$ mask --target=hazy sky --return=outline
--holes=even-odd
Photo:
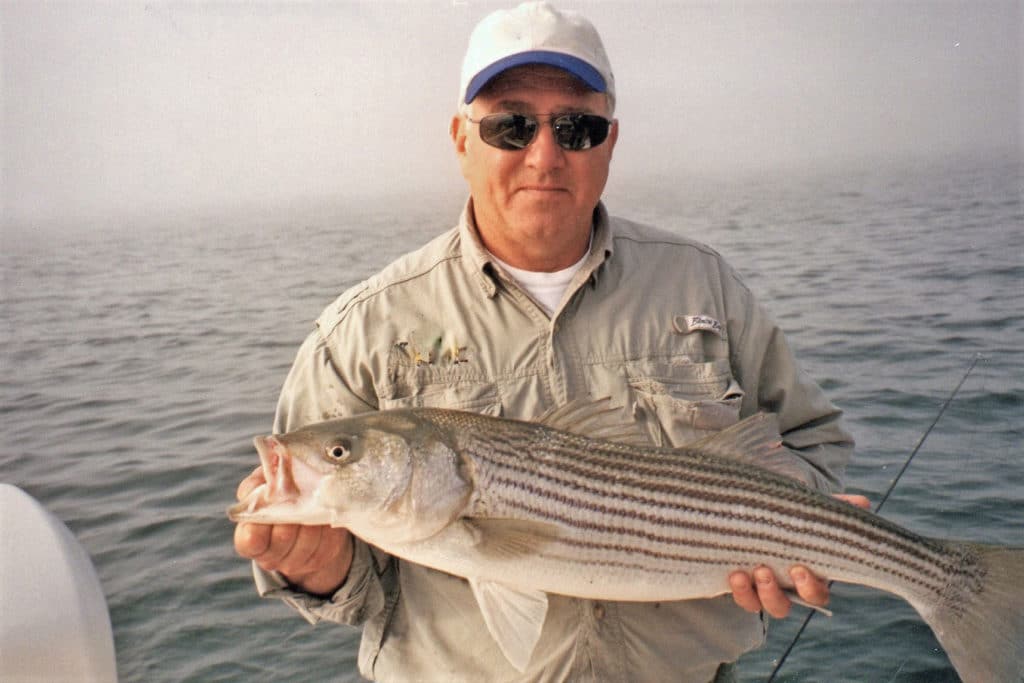
[[[458,192],[462,182],[446,135],[455,104],[460,63],[470,29],[488,11],[511,3],[456,1],[295,3],[0,2],[0,187],[4,225],[196,207],[254,208],[340,196]],[[1020,147],[1024,130],[1024,13],[1021,0],[1005,2],[646,2],[558,2],[558,7],[582,9],[601,31],[616,74],[621,131],[612,177],[704,173],[952,152],[963,149]]]

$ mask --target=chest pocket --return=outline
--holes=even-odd
[[[479,413],[497,417],[501,416],[501,402],[497,388],[493,383],[477,382],[460,382],[455,384],[437,383],[425,383],[417,387],[417,392],[411,395],[391,398],[380,397],[379,402],[380,410],[411,407],[429,407],[453,409]]]
[[[387,379],[377,387],[379,406],[381,410],[412,407],[430,407],[462,410],[496,416],[501,416],[501,396],[496,383],[468,364],[452,362],[424,362],[412,359],[400,349],[395,349],[389,357]]]
[[[710,362],[660,363],[627,369],[628,381],[638,413],[655,443],[664,446],[680,446],[710,433],[718,431],[737,422],[744,392],[732,376],[728,360],[718,360]]]

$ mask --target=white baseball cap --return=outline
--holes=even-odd
[[[579,13],[570,11],[560,12],[546,2],[526,2],[510,10],[499,10],[485,17],[472,32],[461,71],[460,103],[470,104],[489,81],[507,69],[528,64],[543,64],[563,69],[581,80],[594,91],[608,94],[610,101],[614,102],[614,79],[610,63],[595,27]]]

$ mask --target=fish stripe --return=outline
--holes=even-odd
[[[810,514],[819,509],[806,506],[796,507],[782,503],[768,503],[743,496],[733,489],[716,491],[681,485],[663,486],[653,483],[640,493],[633,493],[623,490],[624,483],[617,480],[615,489],[602,489],[588,483],[582,483],[557,475],[534,471],[531,478],[537,483],[549,483],[555,487],[551,493],[557,495],[567,489],[588,495],[582,500],[618,501],[628,506],[614,510],[603,507],[598,511],[631,515],[635,513],[634,504],[663,509],[668,513],[665,518],[646,517],[650,521],[667,521],[671,513],[690,514],[694,511],[716,514],[735,519],[757,520],[748,516],[735,514],[734,507],[756,503],[759,510],[791,516],[824,526],[820,533],[826,533],[834,542],[865,541],[881,543],[906,541],[901,550],[923,561],[937,561],[942,557],[937,551],[928,555],[919,551],[924,539],[905,532],[901,534],[885,534],[894,530],[874,524],[851,524],[843,516]],[[520,466],[502,462],[497,468],[510,470],[511,474],[525,472]],[[513,487],[517,480],[504,479],[499,483]],[[671,494],[660,498],[653,497],[647,492]],[[711,507],[696,507],[696,501],[710,503]],[[572,472],[572,465],[564,465],[560,472]],[[849,532],[849,537],[839,537],[836,532]],[[534,488],[533,493],[540,493],[540,488]],[[593,478],[580,481],[593,482]]]
[[[682,521],[673,521],[632,511],[628,513],[617,511],[620,518],[626,516],[667,527],[675,531],[695,530],[716,535],[741,538],[753,542],[745,545],[701,541],[689,536],[668,536],[622,526],[612,526],[584,520],[575,515],[564,517],[555,513],[550,506],[532,505],[524,501],[510,501],[509,506],[536,518],[556,522],[592,533],[611,535],[625,544],[624,536],[679,548],[681,552],[655,551],[650,545],[632,544],[619,546],[624,552],[639,553],[662,559],[682,561],[697,561],[685,551],[696,547],[732,553],[766,555],[795,561],[799,557],[805,562],[812,562],[808,555],[794,552],[803,550],[814,554],[813,562],[819,565],[841,567],[833,561],[841,560],[878,570],[890,572],[908,582],[937,590],[944,584],[944,576],[931,567],[905,563],[905,557],[889,552],[883,547],[864,544],[850,544],[848,540],[830,536],[808,536],[795,526],[776,522],[771,530],[796,534],[792,536],[777,534],[745,532],[735,526],[696,525]],[[555,500],[550,494],[520,482],[518,486],[534,497]],[[581,547],[601,548],[601,543],[579,541]],[[594,512],[609,512],[593,505],[580,505]],[[750,517],[735,515],[729,521],[751,521]],[[861,550],[866,554],[848,553],[850,545]],[[890,565],[879,563],[880,559],[890,560]],[[922,576],[934,579],[933,583],[922,580]],[[921,573],[904,571],[905,567]]]
[[[927,590],[938,591],[945,585],[953,561],[940,546],[871,516],[856,517],[844,508],[839,512],[823,507],[796,484],[776,477],[740,471],[743,464],[693,456],[687,449],[646,451],[634,447],[594,442],[572,435],[554,434],[558,438],[538,439],[532,432],[524,439],[508,434],[479,443],[469,450],[496,503],[536,518],[554,521],[592,533],[610,535],[615,541],[567,540],[579,548],[613,551],[678,562],[715,562],[725,564],[738,554],[776,557],[781,560],[810,562],[808,552],[821,570],[846,566],[874,570]],[[683,533],[692,532],[722,538],[743,539],[745,545],[654,533],[629,527],[632,521]],[[698,547],[723,555],[717,560],[687,552]],[[676,553],[658,549],[652,543],[678,548]],[[616,520],[616,525],[599,523],[596,518]],[[537,505],[539,499],[557,504]]]

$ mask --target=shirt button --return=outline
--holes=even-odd
[[[605,615],[605,607],[600,603],[595,603],[593,610],[593,613],[596,620],[602,620]]]

